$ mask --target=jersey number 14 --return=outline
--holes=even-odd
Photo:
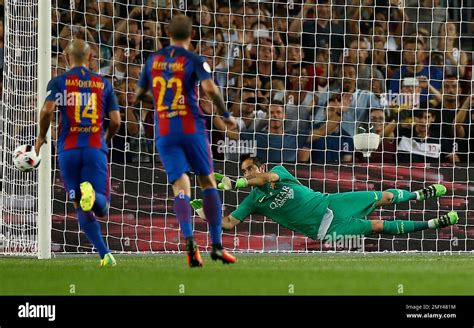
[[[97,94],[95,93],[90,94],[88,98],[79,92],[73,92],[75,99],[75,115],[74,115],[76,123],[80,124],[82,118],[88,118],[91,120],[91,124],[95,124],[98,118],[97,111]],[[81,108],[83,103],[85,103],[84,109],[81,112]],[[87,100],[83,99],[87,98]]]

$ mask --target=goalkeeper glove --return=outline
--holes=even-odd
[[[245,178],[240,178],[236,180],[235,187],[238,188],[244,188],[248,186],[248,180]]]
[[[225,191],[233,189],[232,188],[232,183],[231,179],[224,175],[219,173],[214,173],[215,179],[219,182],[218,185],[218,189],[225,190]]]
[[[219,183],[218,184],[218,189],[225,190],[232,190],[235,186],[236,190],[238,188],[244,188],[248,186],[248,182],[246,178],[240,178],[236,180],[235,185],[234,187],[231,179],[224,175],[219,173],[214,173],[214,175],[216,179]]]
[[[195,210],[199,217],[204,220],[207,220],[205,216],[203,208],[203,204],[202,199],[195,199],[191,201],[190,202],[191,207]]]

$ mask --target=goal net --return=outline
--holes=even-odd
[[[229,109],[238,120],[238,133],[223,132],[215,118],[212,105],[201,91],[200,103],[207,122],[216,171],[235,178],[240,175],[239,156],[246,153],[257,155],[271,167],[282,164],[305,185],[325,193],[368,190],[377,191],[393,188],[416,190],[434,183],[443,183],[449,191],[442,199],[406,203],[375,210],[367,219],[427,221],[451,210],[458,211],[461,220],[457,226],[396,236],[379,235],[329,240],[313,240],[280,226],[267,217],[252,215],[233,230],[223,232],[223,245],[233,251],[252,252],[294,252],[348,250],[368,251],[474,251],[474,221],[469,209],[474,189],[471,182],[474,172],[471,163],[472,77],[473,5],[468,1],[422,0],[301,0],[279,1],[264,0],[222,1],[207,0],[79,1],[53,0],[51,11],[51,78],[68,70],[63,50],[73,38],[86,39],[92,47],[93,57],[90,68],[108,78],[117,93],[123,124],[111,145],[109,163],[112,198],[108,215],[99,220],[106,243],[115,252],[181,252],[186,248],[173,209],[173,195],[154,145],[154,112],[152,104],[143,102],[136,108],[131,102],[142,65],[151,52],[169,45],[168,26],[171,16],[184,14],[193,18],[192,50],[207,59]],[[37,173],[20,173],[12,167],[11,154],[16,145],[34,142],[36,134],[37,61],[38,19],[35,1],[7,0],[5,4],[2,114],[0,119],[2,160],[0,219],[0,252],[18,255],[37,252]],[[80,231],[72,204],[67,201],[57,162],[55,137],[59,128],[54,122],[51,129],[52,164],[52,251],[58,253],[84,253],[93,251],[91,244]],[[354,147],[354,136],[364,132],[378,134],[382,140],[369,158]],[[211,243],[206,222],[195,216],[193,226],[197,244],[209,251]],[[246,191],[222,193],[224,216],[235,209],[247,195]],[[200,188],[192,187],[193,198],[201,198]]]

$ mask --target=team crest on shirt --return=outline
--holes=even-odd
[[[211,69],[210,65],[206,62],[204,62],[203,65],[204,70],[209,73],[211,73]]]

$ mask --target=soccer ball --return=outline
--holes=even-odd
[[[34,147],[30,145],[21,145],[14,150],[13,157],[13,163],[17,169],[23,172],[28,172],[33,170],[39,166],[41,159],[36,154]]]

